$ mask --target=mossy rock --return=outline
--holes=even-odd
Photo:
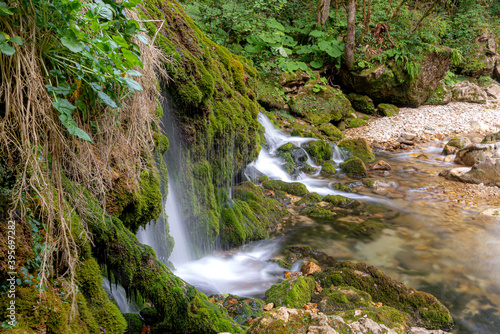
[[[336,172],[335,166],[332,163],[328,162],[327,162],[322,165],[322,168],[320,172],[320,175],[325,177],[329,177],[333,176]]]
[[[261,78],[257,81],[257,100],[261,106],[268,110],[280,110],[285,108],[286,102],[284,98],[285,94],[276,84],[274,80],[268,80]]]
[[[359,205],[360,203],[353,199],[338,195],[326,195],[322,200],[331,204],[336,207],[343,207],[341,208],[348,207],[353,207]]]
[[[294,203],[297,205],[305,204],[308,205],[312,205],[317,203],[321,201],[322,199],[322,198],[319,194],[315,193],[308,193],[298,201]]]
[[[340,233],[346,236],[359,239],[373,239],[380,234],[386,225],[381,221],[377,219],[368,219],[361,222],[357,221],[345,220],[344,221],[342,217],[334,222],[334,228]]]
[[[354,93],[349,93],[347,97],[351,103],[352,106],[356,111],[371,115],[375,115],[376,111],[375,106],[372,99],[365,95],[362,95]]]
[[[278,191],[283,191],[289,194],[296,196],[302,197],[309,193],[305,185],[301,183],[296,182],[288,183],[283,181],[277,180],[269,180],[263,182],[262,186],[267,189]]]
[[[365,307],[361,308],[361,317],[366,317],[374,321],[379,324],[382,324],[392,329],[398,333],[405,333],[405,329],[411,327],[411,323],[409,315],[392,307],[386,306],[373,306],[371,307]],[[349,310],[337,312],[338,315],[341,315],[344,320],[348,322],[351,321],[356,321],[360,319],[360,315],[356,315],[356,309]]]
[[[463,149],[468,146],[472,144],[471,140],[467,137],[452,137],[447,143],[444,147],[442,153],[444,155],[453,154],[457,152],[459,150]]]
[[[329,219],[333,219],[336,215],[335,213],[327,209],[320,207],[306,207],[300,211],[300,214],[303,215],[309,216],[309,217],[318,219],[320,218]]]
[[[367,179],[363,179],[362,182],[363,185],[368,188],[374,188],[375,186],[375,181],[373,180]]]
[[[375,161],[375,156],[371,148],[366,139],[362,138],[356,138],[354,139],[349,139],[341,141],[338,145],[340,148],[346,151],[351,155],[360,158],[363,162],[368,163]]]
[[[318,163],[329,160],[331,159],[333,155],[332,150],[329,143],[319,140],[320,141],[315,141],[304,144],[302,146],[316,163]]]
[[[324,123],[326,124],[322,124],[319,128],[319,130],[327,136],[330,140],[335,141],[342,139],[343,136],[342,131],[340,131],[337,127],[330,123]]]
[[[341,90],[328,86],[324,86],[318,81],[310,80],[298,94],[289,101],[290,109],[292,113],[315,125],[319,125],[331,122],[337,122],[351,115],[354,111],[349,101],[344,95]],[[318,92],[314,92],[318,86],[321,86]]]
[[[377,106],[378,112],[379,114],[387,117],[391,117],[399,113],[399,108],[396,106],[395,105],[382,103]]]
[[[315,280],[311,277],[295,277],[274,285],[265,292],[265,299],[266,303],[274,303],[275,307],[285,306],[292,308],[302,308],[303,305],[311,301],[312,295],[315,288]]]
[[[357,157],[351,157],[343,163],[340,163],[340,167],[346,174],[348,176],[351,178],[358,179],[363,178],[367,176],[367,171],[365,165],[361,159]]]
[[[453,320],[447,308],[440,303],[435,297],[427,293],[415,290],[407,287],[403,284],[392,279],[376,268],[363,263],[355,263],[347,261],[343,261],[336,264],[330,268],[314,274],[314,278],[319,281],[320,285],[325,289],[335,286],[349,286],[369,294],[373,300],[394,308],[409,315],[411,325],[425,327],[429,329],[437,329],[448,330],[453,327]]]
[[[291,264],[286,261],[282,259],[270,259],[267,261],[275,263],[279,266],[284,269],[291,270]]]
[[[352,188],[348,186],[343,183],[337,182],[339,183],[335,183],[331,184],[332,189],[339,191],[346,192],[352,192],[353,189]]]
[[[322,290],[319,294],[313,296],[312,300],[318,304],[318,310],[327,314],[332,314],[341,311],[351,310],[371,306],[372,300],[371,296],[367,293],[348,286],[332,286]]]
[[[292,143],[288,143],[283,145],[278,148],[278,152],[284,152],[282,153],[289,152],[294,146]]]
[[[144,324],[142,320],[140,315],[136,313],[124,313],[123,316],[127,322],[127,328],[124,334],[137,334],[141,333],[143,325]]]
[[[354,128],[366,125],[366,121],[360,118],[349,118],[351,119],[347,119],[346,123],[346,127],[349,128]]]
[[[227,310],[229,316],[241,325],[247,326],[255,319],[263,315],[264,309],[263,311],[264,301],[257,298],[241,297],[234,295],[229,294],[227,295],[215,294],[217,295],[210,295],[209,300],[213,303],[219,304]]]

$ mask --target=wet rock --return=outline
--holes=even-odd
[[[365,95],[362,95],[354,93],[349,93],[347,97],[351,103],[352,106],[356,111],[371,115],[375,115],[376,111],[375,106],[372,99]]]
[[[325,123],[327,124],[322,124],[319,129],[319,130],[327,136],[332,140],[338,140],[342,139],[343,136],[341,130],[340,131],[337,127],[330,123]]]
[[[308,159],[306,151],[303,148],[299,147],[295,147],[291,149],[290,150],[289,152],[295,163],[305,162]]]
[[[396,106],[392,104],[381,103],[383,104],[379,104],[377,107],[378,114],[388,117],[391,117],[399,113],[399,108]]]
[[[447,156],[444,158],[444,162],[449,163],[450,163],[454,160],[453,159],[451,156]]]
[[[400,136],[402,140],[409,141],[413,141],[416,137],[417,135],[414,133],[402,133],[401,136]]]
[[[320,163],[331,159],[333,155],[332,150],[329,143],[319,140],[320,141],[316,141],[308,143],[307,143],[302,146],[316,163]]]
[[[400,139],[401,144],[404,145],[408,146],[412,146],[416,144],[412,141],[403,139]],[[404,146],[400,146],[402,147]]]
[[[418,327],[411,327],[406,334],[447,334],[449,333],[441,330],[428,330],[424,328]]]
[[[486,135],[484,139],[483,139],[481,143],[486,144],[495,143],[500,142],[500,132],[498,132],[498,133]]]
[[[383,160],[381,160],[373,164],[367,165],[367,170],[384,171],[388,171],[392,169],[391,165],[385,161]]]
[[[355,322],[350,324],[350,326],[354,333],[371,334],[396,334],[398,333],[382,324],[378,324],[371,319],[367,318],[362,318]]]
[[[481,215],[489,216],[497,218],[500,218],[500,208],[491,208],[486,210],[482,212],[481,211]]]
[[[338,145],[340,148],[346,151],[351,155],[360,158],[363,162],[367,163],[371,162],[375,160],[375,156],[371,148],[366,139],[362,138],[357,138],[351,139],[341,141]]]
[[[321,176],[328,177],[333,176],[336,172],[336,170],[333,164],[328,162],[322,165],[322,168],[320,174]]]
[[[455,168],[442,171],[439,175],[444,177],[450,180],[456,181],[460,181],[461,183],[461,178],[463,175],[471,170],[471,168],[465,167],[461,167],[459,168]]]
[[[451,93],[443,82],[440,82],[437,87],[436,89],[425,103],[425,104],[432,105],[445,105],[451,102],[452,97],[452,93]]]
[[[487,95],[485,91],[480,87],[468,81],[463,81],[449,86],[452,93],[452,100],[459,102],[465,102],[485,104],[487,101]]]
[[[274,308],[274,303],[269,303],[265,305],[263,309],[266,311],[269,311]]]
[[[262,186],[266,189],[283,191],[289,194],[301,197],[307,195],[308,191],[304,184],[296,182],[288,183],[283,181],[277,180],[269,180],[263,182]]]
[[[306,195],[303,198],[296,202],[295,201],[295,205],[299,205],[303,204],[308,205],[313,205],[321,201],[322,199],[322,198],[319,194],[315,193],[310,193]]]
[[[358,179],[363,178],[367,176],[367,171],[365,166],[363,162],[360,158],[356,157],[351,157],[343,163],[340,164],[340,168],[345,172],[345,174],[351,178]]]
[[[315,280],[311,277],[303,277],[301,276],[288,279],[278,284],[273,285],[272,287],[265,292],[265,299],[266,303],[274,303],[275,307],[286,306],[296,308],[302,308],[303,305],[311,301],[312,294],[315,289]]]
[[[311,75],[306,71],[302,71],[300,69],[293,73],[285,72],[283,72],[280,77],[279,80],[280,85],[284,87],[290,87],[303,86],[311,77]]]
[[[305,215],[312,218],[327,218],[331,219],[335,217],[336,215],[337,214],[327,209],[320,207],[307,207],[299,212],[301,215]]]
[[[500,142],[492,144],[474,144],[467,147],[461,150],[456,154],[455,163],[462,164],[467,166],[471,166],[487,158],[500,158]]]
[[[463,149],[472,144],[471,140],[467,137],[459,136],[460,137],[455,137],[449,140],[447,144],[444,147],[442,153],[444,155],[456,154],[457,150]]]
[[[460,181],[468,183],[481,184],[493,186],[500,186],[500,158],[493,159],[491,158],[487,158],[473,165],[470,171],[464,174],[460,177]]]
[[[341,208],[358,206],[360,203],[353,199],[338,195],[326,195],[323,199],[323,201],[330,203],[332,206],[337,207],[341,207]]]
[[[264,302],[260,299],[257,298],[241,297],[234,295],[229,294],[229,295],[216,294],[208,297],[212,303],[216,303],[224,307],[228,311],[228,315],[241,325],[248,325],[255,319],[262,316],[264,312]]]
[[[322,268],[315,263],[313,262],[307,262],[303,264],[301,268],[301,272],[302,272],[304,276],[310,275],[316,272],[320,272]]]
[[[471,121],[470,123],[473,130],[477,131],[481,131],[485,132],[489,130],[489,127],[482,122],[480,121]]]

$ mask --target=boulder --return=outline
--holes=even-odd
[[[346,128],[354,128],[366,125],[366,121],[364,119],[358,118],[350,118],[346,120]]]
[[[500,142],[500,132],[498,132],[498,133],[486,135],[482,142],[480,142],[484,144],[491,143],[495,143]]]
[[[381,160],[377,162],[369,165],[367,167],[368,170],[373,170],[378,171],[382,170],[383,171],[388,171],[392,169],[390,164],[383,160]]]
[[[326,124],[322,124],[318,129],[332,140],[338,140],[342,139],[343,135],[342,136],[342,131],[337,128],[337,127],[330,123],[324,123]]]
[[[346,69],[341,70],[340,75],[340,79],[347,88],[359,94],[367,95],[374,101],[380,103],[385,102],[400,105],[407,105],[417,107],[425,103],[431,95],[436,89],[439,82],[445,77],[451,62],[451,53],[448,49],[444,48],[439,52],[431,52],[424,56],[418,64],[418,77],[411,77],[402,66],[398,66],[395,62],[389,62],[382,64],[376,64],[369,68],[357,72]]]
[[[493,70],[492,74],[492,78],[498,81],[500,80],[500,58],[497,58]]]
[[[488,158],[474,164],[471,168],[457,168],[441,172],[440,175],[448,179],[468,183],[479,184],[483,183],[485,185],[496,186],[500,187],[500,158]]]
[[[300,69],[293,73],[285,72],[281,73],[279,80],[280,85],[283,87],[288,87],[288,88],[301,86],[305,85],[308,80],[311,79],[311,75],[306,71],[303,71]]]
[[[500,85],[494,84],[486,87],[485,90],[487,94],[487,96],[493,100],[500,100]]]
[[[301,270],[301,271],[304,276],[310,275],[316,272],[320,272],[322,268],[315,263],[313,262],[306,262],[302,265]]]
[[[463,149],[468,146],[472,144],[471,140],[467,137],[459,136],[460,137],[455,137],[449,140],[447,144],[444,147],[442,153],[444,155],[455,154],[459,151],[457,150]]]
[[[375,160],[375,156],[371,148],[366,139],[362,138],[356,138],[354,139],[349,139],[341,141],[338,145],[340,148],[348,152],[351,156],[355,156],[363,160],[363,162],[367,163],[371,162]]]
[[[345,174],[351,178],[358,179],[363,178],[367,176],[367,171],[365,165],[361,159],[357,157],[351,157],[343,163],[340,163],[340,166],[345,173]]]
[[[322,165],[322,168],[320,172],[320,175],[325,177],[329,177],[334,175],[336,171],[335,167],[332,163],[328,162],[327,162]]]
[[[303,148],[299,147],[295,147],[291,149],[290,150],[289,152],[295,163],[299,163],[307,161],[308,157],[307,158],[307,153]]]
[[[289,101],[290,111],[297,116],[303,118],[307,121],[315,125],[319,125],[331,122],[337,122],[343,119],[349,118],[354,112],[350,102],[339,89],[323,85],[318,81],[311,80]],[[317,89],[318,85],[321,89]]]
[[[462,149],[457,153],[454,161],[458,164],[462,164],[468,166],[472,166],[478,162],[483,160],[487,158],[500,158],[500,142],[496,143],[486,144],[474,144]]]
[[[275,83],[274,83],[269,80],[257,80],[257,100],[261,106],[268,110],[281,110],[285,109],[286,103],[284,96],[279,90]]]
[[[320,163],[324,161],[330,160],[332,158],[333,154],[330,144],[324,141],[319,140],[303,144],[302,146],[316,163]]]
[[[371,115],[375,115],[376,113],[376,109],[372,99],[365,95],[362,95],[354,93],[349,93],[347,97],[351,103],[352,106],[356,111]]]
[[[485,104],[487,101],[487,95],[485,91],[480,87],[475,84],[468,81],[463,81],[449,86],[452,93],[452,100],[459,102],[465,102]]]
[[[481,29],[481,35],[477,36],[475,39],[467,49],[471,51],[463,53],[463,62],[458,66],[461,70],[463,74],[476,78],[493,74],[498,57],[497,53],[496,38],[495,34],[488,29]]]
[[[432,94],[425,103],[425,104],[432,105],[445,105],[451,102],[452,96],[452,94],[443,82],[440,82],[437,87]]]
[[[392,104],[380,103],[377,107],[378,114],[388,117],[391,117],[399,113],[399,108],[396,106]]]
[[[301,276],[288,279],[280,283],[274,285],[265,292],[265,299],[266,303],[274,303],[275,307],[286,306],[286,307],[301,308],[307,303],[311,301],[312,295],[316,285],[315,280],[311,277],[304,277]]]

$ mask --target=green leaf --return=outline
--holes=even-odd
[[[85,119],[87,116],[87,107],[85,103],[81,100],[80,99],[76,99],[75,101],[76,105],[80,111],[82,111]]]
[[[91,82],[90,85],[91,87],[95,92],[102,91],[103,88],[102,87],[99,83],[95,82]]]
[[[123,6],[129,9],[134,7],[142,1],[143,0],[126,0],[124,1],[123,2]]]
[[[124,78],[125,81],[129,89],[139,91],[143,91],[143,89],[141,85],[136,81],[132,79],[128,78]]]
[[[99,91],[98,94],[99,97],[104,103],[112,108],[117,108],[117,105],[115,101],[111,99],[111,97],[105,93],[101,91]]]
[[[136,54],[126,49],[122,48],[121,50],[122,50],[123,55],[125,58],[124,64],[129,68],[132,68],[136,66],[140,66],[142,69],[143,65],[141,58]]]
[[[97,14],[103,18],[107,19],[108,20],[113,20],[113,11],[110,5],[104,4],[106,5],[101,5],[96,7],[96,14]]]
[[[0,52],[1,52],[6,55],[9,56],[13,55],[15,53],[15,49],[11,46],[5,42],[2,42],[0,45]]]
[[[0,31],[0,42],[4,42],[6,40],[7,36],[5,33]]]
[[[59,99],[58,101],[54,102],[53,103],[53,107],[57,110],[58,110],[61,115],[66,115],[71,116],[76,107],[70,103],[67,99]]]
[[[75,53],[79,53],[80,52],[84,49],[85,45],[82,41],[80,41],[75,38],[66,37],[62,37],[61,39],[61,43],[71,51]]]
[[[298,62],[298,66],[301,70],[306,71],[307,71],[308,68],[306,63],[302,62]]]
[[[5,7],[1,6],[0,7],[0,16],[6,16],[15,14],[10,10],[10,8]]]
[[[321,59],[317,59],[311,62],[310,61],[310,66],[316,69],[318,69],[322,67],[324,62],[323,59],[319,58]]]
[[[136,34],[135,38],[136,37],[140,41],[146,45],[149,45],[149,43],[147,39],[144,35],[140,34]]]
[[[128,42],[121,36],[119,35],[115,35],[112,37],[115,42],[119,45],[125,48],[128,47]]]
[[[137,29],[137,26],[132,22],[128,23],[125,27],[125,33],[129,35],[130,35],[134,34]]]
[[[272,29],[276,29],[280,31],[284,31],[285,29],[285,27],[280,23],[273,18],[266,22],[266,24],[267,26]]]
[[[92,141],[89,135],[83,130],[77,127],[74,128],[73,133],[69,132],[74,135],[75,135],[79,138],[85,140],[89,142],[93,142]]]
[[[314,30],[309,33],[310,36],[318,38],[324,36],[325,33],[322,31],[318,30]]]
[[[23,45],[24,44],[24,40],[18,37],[12,37],[8,40],[11,42],[15,43],[19,45]]]
[[[55,87],[51,85],[46,85],[46,87],[49,93],[53,93],[57,95],[62,95],[67,96],[71,92],[71,88],[67,84],[63,83],[65,84],[60,84],[59,86]]]
[[[127,73],[130,76],[135,77],[139,77],[143,76],[143,74],[135,70],[128,70]]]

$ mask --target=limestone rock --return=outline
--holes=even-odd
[[[492,99],[496,100],[500,100],[500,85],[494,84],[485,88],[488,98],[489,97]]]
[[[468,183],[479,184],[483,183],[485,185],[496,186],[500,187],[500,158],[487,158],[480,161],[473,165],[472,168],[457,168],[441,172],[440,175],[448,179]]]
[[[467,147],[463,149],[458,152],[455,159],[455,163],[462,164],[468,166],[472,166],[478,162],[483,160],[487,158],[500,158],[500,142],[492,144],[474,144]]]
[[[447,334],[449,333],[441,330],[428,330],[424,328],[416,327],[411,327],[407,334]]]
[[[266,311],[269,311],[274,308],[274,303],[269,303],[267,304],[262,308]]]
[[[304,276],[310,275],[316,272],[320,272],[322,268],[315,263],[313,262],[307,262],[303,264],[301,268],[301,272],[302,272]]]
[[[360,158],[363,162],[367,163],[371,162],[375,160],[375,156],[368,142],[363,138],[356,138],[354,139],[349,139],[341,141],[338,145],[341,149],[348,151],[350,155]]]
[[[498,208],[491,208],[486,210],[482,212],[481,211],[481,215],[489,216],[493,217],[500,218],[500,209]]]
[[[425,103],[425,104],[432,105],[445,105],[451,102],[452,97],[452,93],[446,86],[443,82],[440,82],[437,87],[436,89]]]
[[[350,324],[350,326],[354,333],[371,334],[398,334],[394,330],[390,329],[382,324],[378,324],[371,319],[367,318],[362,318],[357,321]]]
[[[370,170],[379,170],[388,171],[392,169],[390,164],[383,160],[381,160],[373,164],[367,166],[367,169]]]
[[[399,113],[399,108],[396,106],[392,104],[391,104],[382,103],[377,106],[378,114],[388,117],[394,116],[395,115]]]
[[[463,81],[456,84],[448,86],[452,93],[452,100],[459,102],[465,102],[485,104],[487,101],[487,95],[485,91],[480,87],[468,81]]]
[[[363,178],[367,176],[367,171],[365,166],[363,162],[360,158],[356,157],[351,157],[345,162],[340,164],[341,169],[345,172],[345,174],[351,178],[358,179]]]
[[[458,150],[463,149],[468,146],[472,144],[471,140],[467,137],[459,136],[460,137],[455,137],[449,140],[447,144],[444,147],[442,153],[443,155],[456,154]]]
[[[500,132],[498,132],[498,133],[486,135],[484,139],[483,139],[481,143],[485,144],[488,143],[493,143],[500,142]]]
[[[371,115],[375,115],[376,111],[375,106],[372,99],[365,95],[362,95],[354,93],[349,93],[347,97],[351,103],[352,106],[356,111]]]

